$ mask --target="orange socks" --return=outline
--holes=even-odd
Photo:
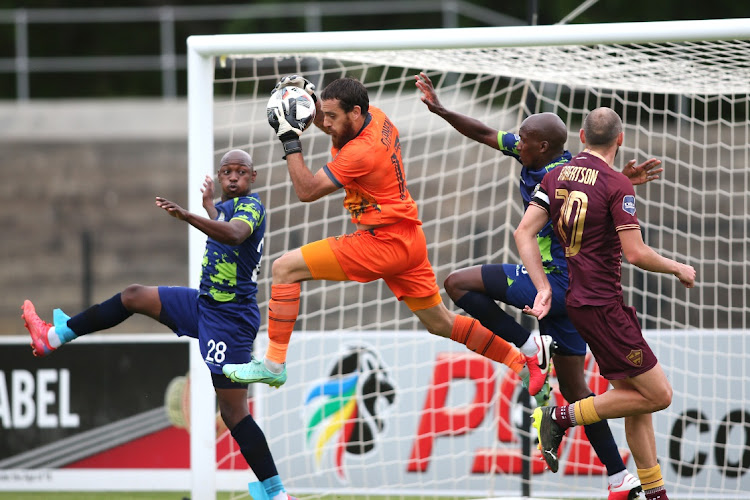
[[[488,358],[506,365],[515,372],[519,374],[525,363],[525,359],[518,349],[480,324],[479,320],[456,314],[451,334],[451,340],[465,344],[469,350]]]
[[[265,357],[270,361],[277,363],[285,363],[289,341],[299,312],[300,294],[300,283],[271,285],[271,297],[268,308],[268,326],[269,344]],[[504,364],[518,374],[525,364],[525,359],[518,349],[480,324],[478,320],[456,314],[450,338],[455,341],[466,345],[468,349],[492,360]]]
[[[271,297],[268,307],[268,325],[269,345],[265,357],[270,361],[281,364],[285,362],[290,338],[299,312],[300,294],[300,283],[292,284],[274,284],[271,288]]]

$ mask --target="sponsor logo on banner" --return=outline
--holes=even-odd
[[[328,376],[309,385],[305,395],[304,410],[306,414],[306,441],[315,453],[316,463],[320,469],[326,443],[335,439],[336,443],[333,459],[337,475],[342,481],[346,480],[345,458],[347,454],[366,455],[378,445],[377,437],[386,427],[385,412],[395,403],[396,389],[388,368],[373,348],[360,345],[349,347],[337,356],[328,371]]]
[[[426,396],[416,437],[413,441],[406,471],[413,473],[423,473],[427,471],[433,458],[436,441],[470,433],[486,424],[486,420],[495,420],[497,424],[496,436],[498,442],[507,446],[493,446],[489,443],[474,450],[471,470],[472,474],[498,473],[521,474],[523,466],[520,429],[515,426],[513,416],[522,396],[519,377],[511,370],[495,370],[495,364],[488,359],[472,353],[439,353],[434,366],[432,380]],[[561,456],[567,456],[564,468],[560,470],[564,475],[585,474],[605,474],[606,470],[599,460],[584,433],[583,427],[575,427],[563,440],[561,446]],[[469,379],[474,386],[474,397],[471,403],[460,408],[446,406],[449,393],[460,379]],[[589,388],[596,394],[604,392],[609,383],[599,375],[598,368],[590,354],[586,359],[586,366],[589,371]],[[531,474],[542,474],[546,469],[539,450],[532,451]],[[566,403],[555,387],[552,404],[559,405]],[[499,398],[495,386],[499,374],[503,377],[499,381]],[[623,454],[623,460],[627,462],[629,454],[626,450]]]

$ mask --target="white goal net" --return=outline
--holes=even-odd
[[[192,37],[190,41],[190,197],[196,212],[200,210],[200,183],[227,150],[238,147],[250,151],[259,174],[254,188],[267,207],[268,226],[259,299],[264,323],[255,352],[264,352],[271,262],[288,250],[319,239],[353,231],[339,193],[310,204],[298,202],[289,179],[280,144],[266,120],[265,107],[272,87],[283,74],[302,74],[321,89],[333,79],[352,75],[366,84],[372,104],[384,110],[399,130],[408,189],[418,204],[439,285],[452,270],[487,263],[520,263],[511,234],[524,211],[517,185],[520,165],[514,160],[462,136],[420,102],[413,76],[424,70],[432,79],[443,105],[513,133],[530,113],[556,112],[569,127],[568,150],[579,151],[578,131],[587,112],[599,106],[613,107],[622,117],[626,135],[617,163],[659,157],[665,170],[658,181],[635,188],[644,240],[664,256],[692,264],[697,269],[697,287],[687,291],[673,277],[645,272],[625,263],[622,275],[627,304],[635,306],[646,335],[674,387],[673,405],[654,416],[658,454],[669,494],[682,498],[745,498],[750,488],[750,377],[746,362],[750,353],[750,153],[750,20],[646,24],[389,32]],[[300,314],[291,342],[287,383],[279,391],[253,387],[254,414],[265,432],[287,490],[306,498],[339,495],[398,498],[472,497],[606,498],[606,474],[581,432],[570,432],[561,448],[560,473],[544,471],[524,410],[532,404],[505,367],[488,362],[447,340],[431,337],[383,283],[303,282]],[[330,138],[312,127],[301,136],[306,162],[314,172],[329,160]],[[631,473],[637,469],[628,453],[621,419],[609,422]],[[218,489],[232,489],[253,477],[242,469],[219,477]],[[243,468],[242,456],[231,450],[217,458],[224,469]],[[587,365],[592,389],[601,393],[606,387],[591,359]],[[203,244],[192,234],[190,259],[200,259]],[[508,308],[531,329],[535,324]]]

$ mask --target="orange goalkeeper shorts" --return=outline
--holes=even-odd
[[[426,240],[420,224],[405,220],[391,225],[370,230],[359,230],[353,233],[324,239],[303,246],[300,250],[314,280],[323,280],[369,282],[382,278],[398,300],[405,300],[412,310],[426,309],[442,302],[434,273],[428,258]]]

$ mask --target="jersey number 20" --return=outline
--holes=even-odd
[[[581,248],[588,202],[588,197],[586,193],[579,191],[570,191],[559,188],[555,190],[555,198],[563,200],[560,216],[557,225],[558,232],[562,244],[565,249],[565,256],[570,257],[574,256],[579,252]]]

